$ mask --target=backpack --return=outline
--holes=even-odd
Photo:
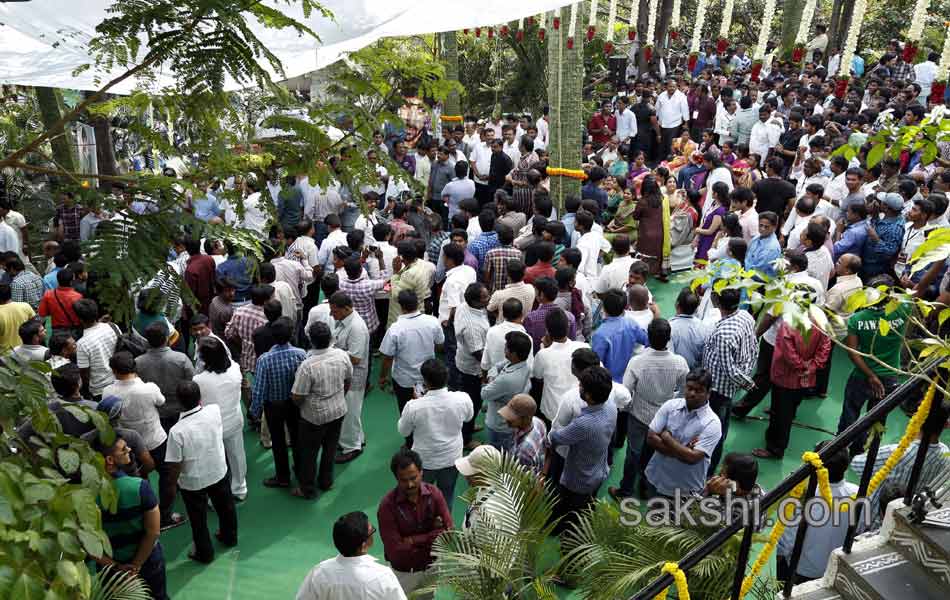
[[[141,336],[131,329],[128,334],[123,333],[115,323],[109,323],[116,334],[117,338],[114,352],[116,353],[124,351],[128,352],[135,358],[145,353],[149,347],[147,341]]]

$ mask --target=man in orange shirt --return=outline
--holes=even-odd
[[[81,335],[81,323],[73,308],[73,303],[84,296],[72,288],[75,273],[69,268],[65,268],[56,273],[58,287],[46,291],[41,299],[37,313],[42,317],[51,317],[53,332],[65,331],[77,338]]]

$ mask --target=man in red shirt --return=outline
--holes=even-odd
[[[189,255],[183,275],[184,281],[194,295],[198,303],[197,314],[209,315],[209,306],[215,295],[215,277],[216,263],[212,257],[201,253],[200,240],[189,238],[184,241],[184,245]],[[186,303],[184,314],[186,321],[190,323],[191,318],[196,312]]]
[[[607,143],[616,132],[616,119],[612,113],[612,108],[610,102],[605,102],[602,106],[600,111],[594,114],[591,118],[588,124],[588,132],[596,146],[601,146]]]
[[[555,246],[553,242],[543,241],[537,244],[537,251],[538,261],[533,265],[526,269],[524,279],[525,283],[532,284],[538,279],[545,277],[551,278],[555,277],[556,271],[552,264],[555,253]]]
[[[441,533],[454,528],[452,517],[443,495],[435,485],[423,481],[422,460],[417,452],[404,448],[393,456],[390,467],[397,481],[397,487],[385,495],[380,503],[377,516],[380,536],[383,542],[385,555],[407,595],[419,586],[433,560],[431,553],[432,544]]]
[[[38,314],[42,317],[51,317],[53,332],[64,331],[71,333],[77,339],[82,328],[81,323],[73,308],[73,302],[83,298],[82,294],[73,289],[74,273],[70,268],[64,268],[56,273],[58,287],[45,292],[38,307]]]

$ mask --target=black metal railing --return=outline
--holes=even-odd
[[[744,528],[737,560],[730,599],[738,600],[747,569],[753,534],[757,524],[746,519],[735,519],[679,560],[678,567],[689,577],[689,570],[718,549]],[[921,382],[920,378],[910,378],[901,384],[848,428],[839,434],[817,453],[824,462],[841,450],[850,446],[873,427],[875,423],[883,423],[891,412],[912,394],[919,392]],[[760,510],[764,514],[803,481],[809,480],[803,499],[813,498],[818,485],[817,471],[810,464],[804,464],[760,498]],[[802,518],[799,524],[792,553],[789,559],[789,576],[784,585],[783,594],[787,599],[791,594],[808,527],[807,520]],[[870,443],[857,497],[866,498],[881,440],[881,428],[876,428]],[[904,499],[905,505],[911,505],[930,444],[920,442]],[[674,583],[672,575],[662,574],[629,600],[651,600],[664,589]],[[850,554],[864,502],[856,502],[857,510],[850,523],[843,546],[845,552]],[[934,375],[942,359],[938,358],[926,362],[920,371],[925,375]],[[934,399],[934,403],[941,401],[939,396]]]

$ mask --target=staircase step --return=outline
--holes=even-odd
[[[791,600],[843,600],[843,598],[839,592],[832,588],[823,587],[810,591],[802,593],[798,591],[800,585],[793,589]]]
[[[835,589],[847,600],[946,600],[947,592],[927,574],[923,568],[903,555],[898,549],[890,544],[886,544],[881,547],[840,556],[834,582]]]
[[[950,507],[929,512],[924,523],[918,525],[910,521],[910,508],[901,508],[894,511],[894,527],[890,537],[890,543],[894,546],[908,559],[916,563],[935,580],[946,586],[950,586]]]

